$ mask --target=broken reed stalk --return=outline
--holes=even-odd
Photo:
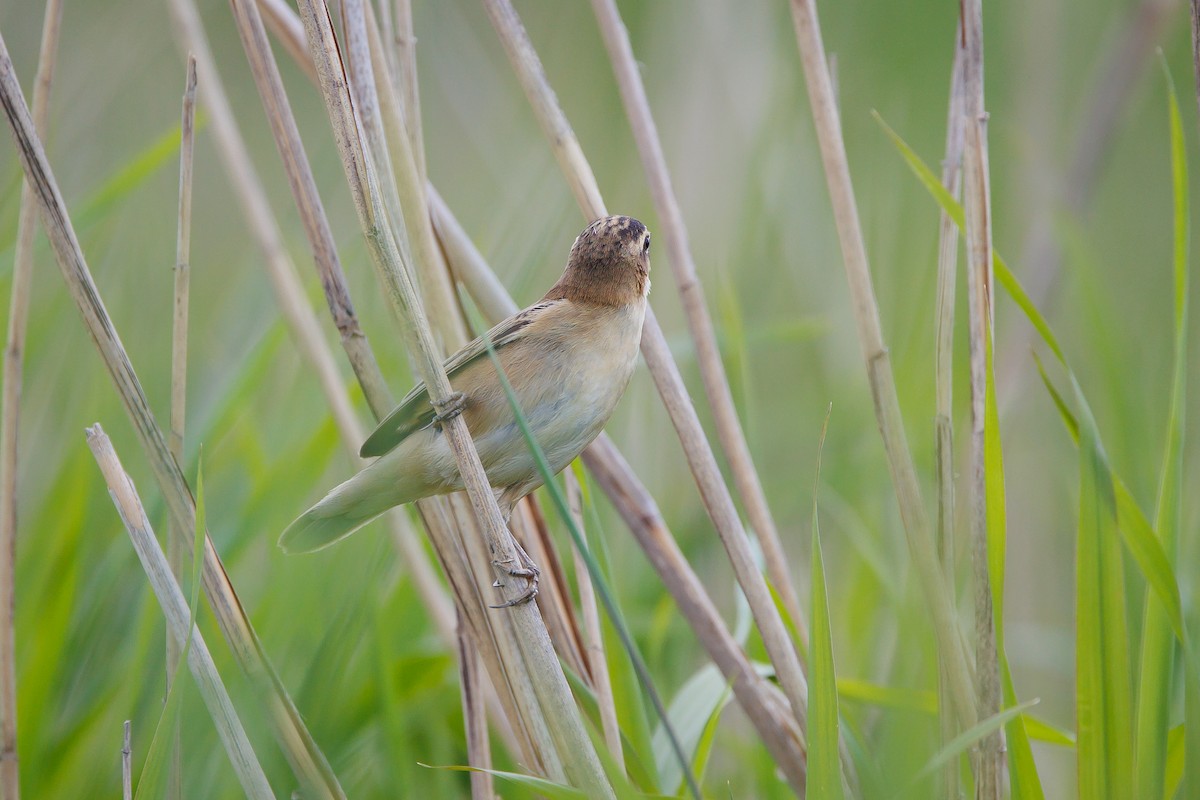
[[[999,712],[1001,694],[993,596],[989,571],[987,469],[985,456],[986,410],[987,383],[992,380],[990,355],[994,331],[994,304],[992,268],[992,231],[983,73],[984,62],[981,0],[965,0],[962,4],[964,116],[963,182],[968,293],[971,405],[971,462],[970,475],[972,551],[975,618],[975,669],[977,716],[984,719]],[[997,729],[981,738],[974,747],[976,800],[999,800],[1002,791],[1003,743],[1001,730]],[[1000,530],[991,535],[1004,536]]]
[[[884,340],[843,140],[814,0],[792,0],[791,7],[797,40],[851,296],[854,315],[878,423],[885,448],[908,545],[930,613],[940,660],[946,663],[955,712],[963,731],[972,727],[977,719],[971,673],[966,657],[965,644],[954,613],[950,586],[941,566],[922,500],[914,465],[905,434],[889,354]]]
[[[176,259],[175,268],[172,339],[170,426],[169,444],[176,462],[182,467],[186,409],[188,312],[189,300],[191,213],[195,121],[196,65],[194,56],[188,57],[181,117],[180,172]],[[170,749],[167,795],[170,800],[182,798],[182,762],[179,720],[176,716]],[[187,536],[171,522],[168,527],[168,561],[177,582],[182,586],[184,570],[184,544]],[[179,649],[173,637],[166,636],[166,688],[168,695],[179,658]]]
[[[68,289],[112,379],[169,509],[172,521],[182,530],[194,530],[195,501],[154,417],[145,394],[91,276],[41,144],[33,128],[4,40],[0,33],[0,100],[26,175],[34,187],[44,227]],[[301,783],[321,797],[344,798],[335,776],[273,669],[208,535],[204,542],[203,585],[219,625],[238,662],[256,686],[270,713],[270,727]]]
[[[343,343],[375,419],[380,420],[395,406],[367,340],[358,325],[332,236],[282,83],[254,3],[236,2],[231,5],[261,97],[325,291],[326,301],[340,329],[356,331],[355,336],[343,337]],[[496,715],[503,732],[518,728],[517,735],[505,734],[511,750],[532,766],[541,766],[552,775],[558,760],[548,751],[539,756],[528,744],[547,726],[538,718],[532,683],[520,674],[523,670],[505,632],[492,629],[506,625],[503,618],[488,615],[475,575],[491,574],[490,558],[482,549],[481,536],[464,544],[457,531],[472,529],[468,520],[466,529],[453,524],[454,517],[471,517],[461,498],[423,500],[417,505],[454,594],[460,599],[460,623],[465,616],[481,649],[495,686],[506,690],[487,694],[489,702],[494,698],[501,704]],[[446,642],[457,648],[454,615],[436,577],[436,573],[401,509],[390,512],[394,537],[421,595],[427,601]],[[355,464],[359,463],[356,448],[365,436],[360,429],[346,442]],[[475,551],[480,567],[474,571],[462,553]],[[301,28],[299,41],[306,63],[312,64]],[[280,26],[286,31],[302,24],[294,15],[295,25]],[[455,335],[454,328],[446,328],[447,335]]]
[[[123,724],[123,745],[121,751],[122,785],[122,792],[123,800],[133,800],[132,779],[132,755],[131,732],[131,720],[125,720]]]
[[[182,651],[186,641],[188,665],[240,783],[247,796],[253,800],[274,800],[274,795],[249,741],[198,627],[193,626],[189,607],[152,530],[133,482],[124,470],[109,438],[98,423],[87,429],[87,440],[108,487],[110,494],[166,619],[169,634]],[[127,721],[124,759],[129,759],[128,725]]]
[[[402,261],[395,237],[387,224],[372,155],[364,149],[327,7],[316,0],[303,0],[299,7],[346,176],[373,263],[388,300],[415,358],[416,371],[425,383],[435,407],[443,411],[450,408],[452,391],[407,266]],[[524,602],[507,609],[553,743],[569,780],[592,796],[613,797],[613,793],[580,717],[535,603]],[[501,564],[520,564],[517,549],[501,515],[462,415],[447,416],[442,428],[453,451],[477,520],[481,523],[490,553]],[[505,601],[518,599],[523,588],[511,579],[502,587]]]
[[[689,242],[684,219],[670,180],[665,157],[626,28],[614,0],[592,0],[592,5],[612,66],[641,160],[666,245],[666,257],[672,270],[690,333],[696,347],[697,361],[718,437],[750,523],[761,544],[769,576],[801,640],[801,650],[807,652],[806,620],[788,566],[789,562],[772,515],[737,412]]]
[[[807,686],[796,648],[754,558],[749,541],[697,415],[652,309],[647,310],[640,347],[687,457],[703,501],[730,558],[737,579],[747,599],[779,681],[802,728],[805,722],[807,711]],[[542,65],[510,0],[485,0],[485,7],[540,124],[587,220],[607,215],[593,173],[545,75]]]
[[[0,796],[7,800],[19,800],[19,766],[17,746],[17,715],[15,637],[15,613],[16,541],[18,517],[17,498],[19,475],[19,425],[25,346],[33,273],[33,248],[37,219],[36,200],[29,182],[23,182],[15,246],[7,336],[3,362],[3,386],[0,404]],[[39,135],[44,135],[47,124],[49,97],[56,63],[62,12],[62,0],[47,0],[33,92],[33,112],[34,126]]]
[[[607,435],[603,434],[582,453],[583,462],[623,519],[708,654],[722,672],[736,698],[795,791],[802,794],[805,783],[805,759],[794,717],[787,711],[787,701],[753,669],[743,649],[732,636],[700,580],[679,549],[651,495]],[[437,192],[430,187],[430,204],[435,227],[452,270],[490,321],[497,322],[519,309]]]
[[[943,574],[952,582],[956,571],[955,542],[955,479],[953,423],[953,357],[958,239],[958,227],[943,209],[939,217],[938,280],[937,285],[935,351],[935,451],[937,498],[937,541]],[[964,119],[964,107],[962,69],[963,51],[960,31],[955,29],[955,51],[950,84],[945,149],[941,179],[948,192],[956,198],[960,193]],[[945,798],[957,798],[959,793],[959,765],[952,759],[942,771]],[[946,710],[952,707],[948,673],[945,665],[939,661],[938,706]],[[941,712],[939,718],[943,747],[959,733],[954,715]],[[951,594],[951,604],[956,598]]]
[[[323,336],[273,214],[264,189],[236,123],[193,0],[170,0],[176,35],[184,51],[195,55],[217,151],[263,258],[263,264],[292,339],[303,360],[311,366],[331,410],[348,455],[357,463],[357,447],[365,435],[350,404],[333,356]],[[332,316],[345,352],[374,413],[387,414],[395,403],[354,313],[331,236],[320,245],[313,243],[314,257]],[[387,514],[388,524],[405,563],[445,642],[454,642],[454,612],[407,517],[401,511]],[[280,25],[300,24],[289,8]],[[309,68],[315,74],[301,36],[300,47]],[[302,214],[307,229],[309,220]]]

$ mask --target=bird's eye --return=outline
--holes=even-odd
[[[643,247],[643,253],[649,253],[650,247],[650,237],[648,234],[644,240]]]

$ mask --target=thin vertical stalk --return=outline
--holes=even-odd
[[[963,730],[973,727],[977,719],[971,676],[961,632],[955,619],[950,588],[941,568],[938,553],[921,498],[918,480],[903,426],[890,358],[883,336],[843,140],[814,0],[792,0],[791,7],[800,54],[850,291],[854,315],[878,423],[885,448],[910,551],[931,616],[940,659],[947,664],[955,710]]]
[[[169,444],[176,462],[182,467],[186,410],[188,313],[189,300],[191,213],[197,75],[194,55],[188,57],[181,118],[180,175],[173,311],[170,425]],[[171,737],[167,790],[168,798],[178,800],[182,797],[182,761],[179,720],[176,716]],[[172,522],[168,527],[167,548],[168,563],[177,583],[183,586],[185,532],[180,532]],[[168,635],[166,639],[166,657],[167,691],[169,695],[180,653],[174,638]]]
[[[34,130],[2,34],[0,34],[0,104],[14,137],[25,174],[34,187],[44,227],[68,289],[99,352],[132,423],[172,517],[181,530],[193,530],[196,505],[185,480],[152,413],[146,395],[102,301],[84,257],[40,141]],[[272,666],[208,535],[204,542],[203,584],[215,617],[240,666],[254,682],[270,714],[271,729],[298,778],[319,797],[345,797],[333,773]]]
[[[982,0],[966,0],[962,3],[964,110],[964,200],[969,322],[971,406],[971,457],[970,474],[972,555],[975,608],[976,713],[983,719],[999,712],[1001,693],[993,595],[989,565],[989,536],[1003,536],[1003,531],[989,531],[988,480],[985,452],[987,386],[992,379],[990,354],[993,340],[992,241],[986,128],[987,118],[984,110]],[[1003,765],[1003,740],[999,728],[981,739],[974,748],[976,797],[982,800],[1000,800]]]
[[[416,49],[417,40],[414,34],[412,4],[411,0],[395,0],[395,19],[394,48],[386,48],[399,57],[392,61],[399,68],[393,71],[393,81],[399,82],[404,118],[407,128],[417,172],[423,183],[427,177],[417,70]],[[387,5],[387,0],[381,0],[381,9]],[[384,42],[389,41],[385,35]]]
[[[751,526],[760,541],[769,576],[797,630],[805,651],[807,647],[806,615],[802,613],[786,555],[738,416],[689,242],[683,216],[671,183],[661,144],[626,29],[614,0],[591,0],[631,127],[666,245],[666,257],[672,269],[689,330],[696,347],[697,361],[718,437]]]
[[[484,702],[482,666],[478,650],[470,639],[468,628],[460,620],[458,642],[460,688],[468,762],[475,769],[470,774],[472,800],[491,800],[495,797],[494,782],[489,770],[493,767],[487,727],[486,707]]]
[[[303,0],[300,5],[301,15],[347,179],[371,257],[394,315],[401,325],[418,373],[427,386],[433,406],[444,411],[450,408],[452,390],[439,356],[422,306],[383,209],[376,168],[369,150],[365,150],[327,7],[317,0]],[[613,793],[585,729],[535,604],[527,602],[512,606],[508,611],[556,750],[562,759],[568,778],[593,796],[612,797]],[[500,564],[518,564],[518,552],[500,512],[462,415],[447,415],[442,428],[454,454],[473,510],[483,529],[490,552]],[[502,588],[506,601],[518,598],[522,590],[518,581],[508,580]]]
[[[131,720],[125,720],[123,724],[123,743],[121,751],[122,791],[123,800],[133,800],[132,779],[132,755],[131,732]]]
[[[935,447],[937,494],[937,540],[943,574],[953,587],[956,568],[955,543],[955,479],[953,429],[953,350],[958,240],[958,227],[943,209],[939,218],[939,238],[935,349],[935,390],[936,394]],[[964,133],[964,107],[962,71],[963,50],[960,32],[956,29],[954,58],[951,75],[944,160],[942,166],[942,184],[956,199],[960,193],[962,156]],[[939,718],[943,746],[952,741],[960,732],[951,713],[950,677],[944,664],[939,661]],[[945,797],[952,800],[959,796],[959,773],[957,760],[951,760],[942,770]],[[952,591],[950,603],[956,602]]]
[[[150,584],[168,622],[168,631],[182,650],[185,642],[191,641],[187,648],[188,665],[244,792],[252,800],[275,800],[273,793],[198,628],[192,622],[190,610],[152,530],[137,492],[104,431],[97,424],[87,430],[87,441],[108,486],[110,495],[134,546]],[[128,724],[123,759],[129,759]]]
[[[19,423],[26,335],[32,283],[33,243],[37,220],[37,207],[33,187],[26,180],[22,186],[13,268],[7,338],[3,363],[3,386],[0,404],[0,796],[6,800],[19,800],[19,764],[17,746],[17,716],[15,638],[15,598],[18,472]],[[62,12],[62,0],[47,0],[33,93],[33,121],[38,135],[44,135],[47,124],[49,97],[55,67]]]
[[[641,349],[692,468],[703,501],[727,551],[739,583],[747,599],[773,665],[798,722],[803,728],[807,710],[807,687],[798,654],[751,551],[749,541],[697,415],[652,309],[648,309],[643,328]],[[607,214],[593,173],[545,75],[542,65],[514,8],[508,0],[485,0],[484,4],[520,82],[584,214],[590,220]]]

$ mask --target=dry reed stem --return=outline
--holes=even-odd
[[[524,548],[541,570],[538,601],[547,629],[563,663],[587,683],[590,677],[581,633],[570,603],[571,595],[565,571],[544,515],[535,497],[531,496],[516,507],[509,523],[513,530],[522,534],[520,540]]]
[[[389,61],[394,67],[392,74],[393,82],[399,84],[404,117],[418,174],[422,182],[427,181],[426,161],[425,156],[416,54],[417,39],[414,34],[412,5],[411,0],[395,0],[395,31],[391,40],[384,36],[384,42],[395,46],[386,49],[397,57]],[[381,12],[387,5],[387,0],[380,2]]]
[[[1163,32],[1176,6],[1176,0],[1142,0],[1126,14],[1125,22],[1117,27],[1121,36],[1115,44],[1104,48],[1106,55],[1097,70],[1086,108],[1075,130],[1072,142],[1065,152],[1070,154],[1070,160],[1053,199],[1054,205],[1048,212],[1035,215],[1023,248],[1026,271],[1025,287],[1033,305],[1044,309],[1056,290],[1061,266],[1061,243],[1057,223],[1063,212],[1073,217],[1082,216],[1088,208],[1108,150],[1126,113],[1130,101],[1146,66],[1162,40]],[[1002,409],[1019,395],[1025,373],[1018,368],[1028,363],[1028,354],[1036,334],[1031,326],[1020,324],[995,359],[1001,378],[997,388]]]
[[[577,547],[572,547],[575,577],[578,588],[583,625],[582,640],[586,665],[595,691],[604,738],[609,751],[617,765],[624,771],[624,758],[620,731],[602,633],[600,617],[593,586],[585,559]],[[573,468],[565,472],[566,491],[570,514],[577,530],[583,535],[586,529],[584,520],[582,488]]]
[[[991,578],[989,573],[987,471],[985,449],[987,381],[991,378],[988,356],[994,334],[994,303],[992,267],[992,230],[987,141],[987,118],[984,101],[984,50],[981,0],[965,0],[962,4],[964,118],[963,186],[967,267],[971,402],[971,466],[970,471],[972,551],[975,618],[975,656],[976,712],[979,718],[991,717],[1000,710],[1000,679]],[[975,747],[975,787],[977,800],[999,800],[1002,788],[1003,738],[998,729],[979,740]]]
[[[258,0],[258,6],[267,27],[288,53],[292,60],[312,83],[317,83],[316,70],[308,56],[302,26],[298,17],[286,0]]]
[[[371,350],[358,325],[342,271],[297,128],[253,4],[235,2],[233,9],[246,50],[289,180],[325,289],[326,298],[335,320],[341,317],[340,327],[357,331],[357,336],[342,339],[375,419],[382,419],[395,406]],[[417,504],[447,577],[483,653],[495,686],[504,686],[510,690],[487,698],[498,698],[501,713],[496,714],[511,749],[532,765],[544,764],[551,768],[557,761],[550,753],[541,758],[530,747],[530,730],[545,730],[544,720],[522,719],[521,709],[536,709],[529,680],[506,673],[503,663],[519,666],[517,654],[507,652],[505,635],[497,635],[484,608],[488,603],[474,589],[478,581],[471,577],[473,568],[463,558],[464,547],[455,528],[439,522],[450,519],[445,510],[437,511],[438,503],[462,504],[461,498],[427,500]],[[429,604],[440,631],[449,643],[457,642],[453,614],[427,557],[401,510],[391,512],[393,535],[423,598]],[[491,573],[490,556],[479,552],[475,561],[485,566],[475,571],[480,575]],[[359,430],[345,444],[353,451],[364,434]],[[304,61],[312,65],[301,27],[300,45],[304,47]],[[511,733],[517,720],[523,723],[515,739]],[[352,452],[352,461],[358,463],[357,452]],[[291,31],[295,26],[288,24],[282,28]]]
[[[386,197],[395,195],[399,202],[397,237],[401,255],[413,264],[424,301],[428,307],[435,334],[443,346],[442,355],[448,355],[470,339],[465,321],[458,307],[454,288],[433,236],[425,194],[425,186],[392,80],[385,62],[384,46],[370,4],[359,0],[347,0],[342,4],[347,40],[343,50],[349,66],[354,103],[380,173]]]
[[[195,119],[195,104],[197,80],[195,57],[188,55],[181,119],[180,174],[173,313],[170,422],[169,445],[176,461],[182,468],[186,410],[188,309],[189,301],[191,214]],[[171,800],[182,798],[182,754],[178,716],[171,736],[170,761],[166,796]],[[182,585],[184,572],[184,544],[186,533],[179,531],[174,524],[168,524],[167,558],[176,582]],[[179,649],[173,637],[166,636],[166,688],[169,693],[179,658]]]
[[[778,678],[802,728],[805,722],[807,711],[807,687],[799,657],[754,557],[746,534],[678,370],[652,309],[648,309],[643,329],[642,352],[683,447],[706,508],[720,536],[759,629]],[[539,59],[516,12],[508,0],[485,0],[484,4],[520,82],[584,215],[590,220],[607,214],[591,169],[545,75]]]
[[[746,655],[729,631],[701,582],[678,548],[650,494],[607,435],[603,434],[582,453],[584,463],[621,515],[706,651],[730,684],[736,698],[797,793],[802,793],[805,785],[804,756],[794,719],[783,709],[788,704],[772,693],[773,688],[753,670]],[[431,211],[450,267],[488,318],[494,322],[513,314],[519,309],[438,194],[430,187]]]
[[[173,522],[183,530],[193,530],[195,513],[194,500],[150,408],[146,395],[104,306],[80,248],[63,201],[24,102],[6,46],[0,34],[0,99],[27,177],[35,189],[43,224],[69,291],[113,381],[165,499]],[[274,670],[236,594],[210,538],[205,535],[203,577],[206,593],[218,622],[239,664],[254,682],[270,712],[270,726],[300,781],[324,797],[344,797],[337,781]]]
[[[974,692],[962,634],[955,619],[950,587],[940,565],[937,550],[920,495],[919,484],[905,434],[889,356],[882,332],[847,160],[815,6],[814,0],[791,0],[795,29],[851,296],[853,310],[878,423],[885,448],[910,552],[932,619],[940,659],[946,662],[959,725],[965,730],[975,725]]]
[[[797,630],[804,651],[808,650],[806,622],[788,566],[789,562],[764,493],[735,405],[689,242],[683,216],[671,183],[661,143],[626,29],[614,0],[592,0],[592,5],[613,69],[641,160],[666,245],[666,257],[672,269],[688,327],[696,348],[697,361],[719,440],[750,523],[761,544],[768,574]]]
[[[373,262],[390,305],[403,330],[420,377],[424,380],[435,408],[446,408],[452,389],[436,351],[425,314],[386,217],[378,184],[379,178],[369,152],[364,149],[327,7],[315,0],[301,2],[301,15],[346,175]],[[567,778],[592,796],[609,797],[614,796],[573,700],[535,603],[526,602],[510,607],[508,614],[555,748],[562,759]],[[444,422],[443,429],[457,461],[471,505],[483,529],[489,551],[500,564],[520,564],[517,549],[505,525],[464,420],[457,414]],[[509,579],[502,588],[506,601],[518,598],[523,588]]]
[[[166,619],[168,631],[182,651],[185,642],[190,642],[187,651],[188,665],[240,783],[247,796],[253,800],[273,800],[274,794],[259,763],[199,630],[192,622],[189,606],[173,576],[148,520],[134,484],[125,471],[107,435],[98,423],[87,429],[87,441],[102,472],[111,496]],[[129,730],[127,721],[123,762],[129,759]]]
[[[487,770],[493,769],[487,725],[486,705],[484,701],[482,666],[478,649],[472,641],[466,626],[460,625],[457,641],[459,662],[460,688],[468,762],[475,770],[470,773],[471,795],[473,800],[492,800],[496,797],[492,775]]]
[[[958,237],[957,225],[943,209],[939,218],[938,276],[936,308],[935,371],[936,414],[935,419],[935,444],[937,503],[937,540],[943,573],[951,582],[956,572],[955,539],[955,483],[953,421],[953,357]],[[962,154],[965,122],[962,71],[963,50],[960,32],[955,29],[955,50],[949,95],[945,151],[942,167],[942,183],[953,197],[960,194]],[[949,677],[945,665],[939,662],[939,720],[943,745],[949,743],[959,732],[952,710]],[[959,765],[952,760],[942,771],[944,796],[951,799],[959,797]],[[952,592],[951,603],[956,603]]]
[[[133,800],[132,779],[132,763],[131,720],[125,720],[123,724],[123,743],[121,751],[121,760],[123,800]]]
[[[17,746],[17,711],[15,645],[15,589],[16,539],[18,523],[19,423],[26,335],[32,283],[34,235],[36,231],[37,211],[32,187],[23,181],[15,246],[7,337],[4,354],[2,398],[0,408],[0,799],[19,800],[19,764]],[[33,93],[34,128],[43,136],[47,125],[49,95],[56,63],[62,12],[61,0],[47,0]]]

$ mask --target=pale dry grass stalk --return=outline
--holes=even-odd
[[[750,523],[761,544],[769,576],[807,651],[806,615],[802,613],[786,555],[738,416],[689,242],[684,219],[668,173],[665,156],[626,29],[614,0],[592,0],[592,5],[613,68],[666,244],[666,257],[672,269],[691,337],[695,344],[697,361],[719,440]]]
[[[392,80],[399,84],[404,116],[419,177],[425,182],[427,176],[416,56],[417,40],[414,33],[412,5],[411,0],[395,0],[395,31],[392,39],[384,38],[385,43],[392,43],[386,50],[396,56],[388,62],[393,65]],[[387,0],[380,2],[380,11],[387,6]]]
[[[452,391],[410,274],[403,262],[382,203],[378,174],[369,150],[365,149],[327,7],[315,0],[304,0],[300,5],[301,16],[353,200],[373,263],[390,305],[403,330],[419,376],[423,379],[436,409],[450,409]],[[569,780],[592,796],[610,797],[614,796],[580,717],[535,603],[526,602],[511,606],[507,613],[555,748]],[[476,519],[480,522],[489,551],[499,565],[520,563],[517,549],[503,519],[462,416],[449,414],[442,427],[457,461]],[[502,587],[505,602],[519,599],[523,590],[519,581],[508,579]]]
[[[791,0],[796,35],[849,286],[853,310],[877,419],[885,448],[911,556],[931,615],[940,659],[946,663],[954,710],[964,731],[977,721],[971,672],[962,635],[955,618],[950,587],[940,565],[938,553],[921,498],[915,468],[905,434],[888,350],[884,342],[843,140],[814,0]]]
[[[937,499],[937,541],[943,573],[952,583],[956,570],[955,479],[953,423],[953,374],[954,328],[958,240],[958,228],[944,209],[939,218],[938,277],[936,307],[935,364],[935,452]],[[960,195],[962,153],[964,134],[964,106],[962,70],[963,50],[960,31],[956,28],[954,55],[949,95],[945,149],[942,165],[942,183],[954,198]],[[942,771],[945,797],[951,800],[959,796],[959,772],[957,762],[952,760]],[[950,678],[945,665],[939,661],[939,708],[951,709]],[[947,744],[960,732],[953,714],[940,712],[939,717],[943,745]],[[955,604],[955,595],[951,593],[950,602]]]
[[[109,438],[98,423],[87,429],[87,440],[108,487],[111,496],[166,619],[169,633],[181,650],[187,641],[187,661],[200,694],[212,718],[218,734],[246,796],[254,800],[273,800],[274,795],[198,628],[193,625],[189,605],[174,577],[146,516],[143,506],[132,481],[124,470]],[[126,721],[126,736],[123,763],[129,760],[129,723]]]
[[[992,587],[989,572],[987,470],[985,451],[987,382],[991,379],[989,355],[994,335],[994,301],[992,267],[992,229],[987,140],[987,118],[984,101],[982,0],[965,0],[962,4],[964,121],[963,183],[968,294],[971,404],[971,457],[970,474],[972,558],[975,619],[975,673],[977,716],[984,719],[1000,711],[1001,694]],[[999,800],[1002,788],[1003,740],[999,728],[980,739],[974,748],[976,799]]]
[[[796,648],[754,558],[749,541],[697,415],[652,309],[648,309],[643,329],[642,352],[683,447],[706,509],[720,536],[760,632],[779,681],[802,728],[807,714],[807,686]],[[545,75],[542,65],[514,8],[508,0],[485,0],[484,4],[513,67],[585,217],[590,220],[607,215],[593,173]]]
[[[487,770],[493,769],[488,733],[482,664],[478,649],[471,640],[468,626],[460,625],[458,629],[458,649],[461,699],[466,743],[469,764],[477,770],[470,773],[471,795],[473,800],[492,800],[496,797],[492,775]]]
[[[0,99],[27,177],[35,189],[44,228],[69,291],[113,381],[166,502],[172,520],[182,531],[194,529],[195,505],[186,482],[151,411],[146,395],[104,306],[80,248],[63,201],[24,102],[6,46],[0,34]],[[319,797],[344,797],[336,779],[271,665],[208,535],[204,542],[203,584],[220,628],[239,664],[255,684],[270,714],[269,725],[300,781]]]
[[[195,54],[219,155],[257,245],[285,322],[302,358],[314,369],[323,394],[331,409],[348,456],[357,464],[357,447],[365,435],[351,407],[332,354],[321,333],[268,202],[266,194],[235,121],[194,3],[190,0],[170,0],[181,48]],[[344,349],[374,414],[387,414],[395,403],[356,317],[331,237],[312,232],[325,222],[323,213],[310,217],[302,211],[301,216],[309,236],[323,289]],[[401,511],[386,515],[394,541],[445,643],[454,643],[454,612],[411,525]],[[280,25],[300,24],[289,8]],[[298,44],[315,76],[301,37]]]
[[[805,783],[805,756],[794,717],[787,711],[787,700],[753,669],[744,651],[732,636],[700,580],[682,554],[649,493],[607,435],[603,433],[581,456],[600,488],[614,504],[705,649],[729,683],[736,698],[795,791],[802,794]],[[452,270],[490,321],[499,321],[519,309],[438,194],[430,187],[431,208],[436,229]]]
[[[131,720],[125,720],[123,724],[123,743],[121,751],[122,789],[123,800],[133,800],[132,779],[132,754],[131,731]]]
[[[493,678],[492,685],[506,690],[487,695],[489,702],[499,702],[497,718],[511,748],[529,765],[542,765],[549,774],[554,774],[557,760],[549,751],[540,755],[531,747],[537,731],[547,730],[544,720],[538,719],[534,691],[505,632],[493,630],[506,625],[503,617],[489,617],[485,610],[486,602],[476,588],[484,574],[491,575],[490,557],[482,549],[482,536],[470,537],[475,525],[462,497],[422,501],[417,505],[455,596],[459,599],[460,620],[466,619]],[[395,406],[370,347],[358,324],[332,238],[290,107],[253,4],[235,2],[233,9],[252,69],[322,280],[328,305],[340,328],[357,331],[354,336],[342,339],[375,419],[382,419]],[[417,585],[447,641],[457,648],[454,618],[423,549],[400,509],[389,513],[395,539]],[[345,443],[353,451],[365,435],[360,431]],[[301,26],[298,44],[304,47],[304,61],[312,65]],[[446,328],[447,335],[459,335],[455,328]],[[466,527],[460,527],[453,519],[458,518]],[[289,23],[282,29],[295,30]],[[459,530],[467,531],[460,540]]]
[[[19,766],[17,746],[17,716],[15,638],[15,586],[16,540],[18,523],[19,443],[19,426],[25,346],[32,282],[34,236],[37,222],[37,208],[32,186],[23,182],[14,255],[7,337],[3,365],[3,385],[0,409],[0,799],[19,800]],[[50,91],[56,63],[62,12],[62,0],[47,0],[33,93],[33,116],[35,131],[44,136],[47,123]]]
[[[188,55],[181,118],[180,172],[176,260],[175,267],[172,339],[170,426],[169,444],[175,460],[182,467],[186,412],[188,308],[189,304],[191,215],[195,120],[195,104],[197,81],[195,57]],[[176,800],[182,797],[182,757],[178,717],[173,729],[167,790],[168,798]],[[167,558],[175,579],[182,586],[184,570],[184,543],[187,537],[173,523],[168,526]],[[166,689],[169,694],[179,657],[179,649],[173,637],[166,636]]]

